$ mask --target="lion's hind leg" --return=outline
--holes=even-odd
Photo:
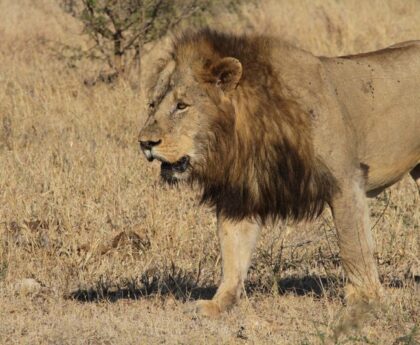
[[[418,187],[420,194],[420,164],[419,164],[412,170],[411,170],[410,174],[416,183]]]

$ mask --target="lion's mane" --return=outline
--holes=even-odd
[[[218,106],[218,112],[211,117],[209,130],[204,131],[197,140],[207,149],[205,163],[195,169],[192,178],[203,187],[202,201],[216,207],[217,212],[231,219],[239,220],[250,216],[261,220],[281,218],[296,220],[312,218],[318,215],[329,201],[336,188],[334,178],[320,159],[315,155],[311,134],[311,116],[301,109],[297,103],[285,97],[281,81],[276,76],[267,56],[269,41],[261,37],[233,36],[208,30],[204,30],[197,33],[185,34],[177,39],[174,45],[174,58],[201,62],[196,72],[205,83],[211,81],[211,66],[215,60],[225,57],[234,57],[242,63],[243,73],[237,89],[230,95],[231,102],[221,102]]]

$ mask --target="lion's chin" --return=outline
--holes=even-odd
[[[183,156],[181,159],[174,163],[162,162],[161,167],[161,176],[164,181],[170,184],[174,184],[180,181],[188,179],[189,176],[190,160],[189,156]]]

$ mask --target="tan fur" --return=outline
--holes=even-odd
[[[270,37],[231,36],[205,30],[180,37],[175,43],[171,57],[159,66],[146,87],[149,95],[149,117],[139,136],[141,143],[153,143],[153,148],[148,148],[146,154],[169,164],[188,156],[189,164],[185,171],[170,170],[171,180],[188,179],[199,183],[203,189],[203,201],[215,207],[218,217],[218,232],[223,256],[223,277],[221,285],[212,301],[199,301],[196,309],[207,315],[215,315],[231,307],[239,298],[259,229],[267,219],[286,218],[294,220],[317,217],[327,203],[331,207],[337,229],[342,262],[351,284],[351,300],[376,298],[382,293],[373,254],[374,248],[369,225],[369,213],[365,196],[375,195],[410,172],[420,187],[420,43],[406,42],[377,52],[336,58],[317,57]]]

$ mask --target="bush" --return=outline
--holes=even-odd
[[[144,45],[160,38],[185,20],[200,16],[205,12],[209,4],[209,0],[184,0],[179,2],[170,0],[62,0],[62,8],[83,22],[84,33],[89,35],[94,44],[87,56],[96,58],[106,62],[111,69],[110,75],[119,76],[134,68],[140,71],[142,51]]]

